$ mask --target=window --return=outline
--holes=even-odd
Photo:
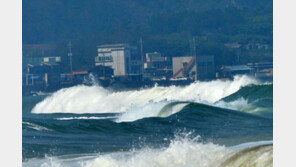
[[[104,62],[102,61],[107,62],[112,62],[113,61],[113,57],[111,56],[106,56],[104,57],[98,57],[98,61],[101,61]]]

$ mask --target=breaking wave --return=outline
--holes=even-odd
[[[253,78],[246,76],[237,76],[231,81],[224,81],[218,80],[206,82],[196,82],[184,87],[173,86],[167,87],[163,87],[155,86],[155,87],[146,89],[120,92],[113,92],[96,85],[92,86],[87,86],[81,85],[68,88],[62,89],[49,96],[39,103],[33,108],[32,113],[38,114],[45,113],[73,113],[77,114],[90,113],[123,113],[134,109],[136,110],[144,107],[149,108],[150,103],[155,106],[152,107],[162,106],[175,101],[186,101],[212,104],[236,92],[243,87],[252,84],[259,84],[259,81]]]
[[[97,120],[104,119],[113,119],[117,117],[112,116],[100,117],[92,116],[88,117],[86,116],[82,116],[80,117],[68,117],[56,118],[56,120],[69,120],[80,119],[84,120],[82,119],[93,119]]]
[[[167,117],[180,111],[187,105],[191,103],[187,102],[173,102],[169,103],[162,102],[158,103],[152,103],[154,104],[143,106],[145,107],[132,108],[127,111],[119,116],[116,120],[116,122],[130,122],[144,118],[153,117]]]
[[[31,159],[27,162],[23,162],[24,167],[28,166],[32,167],[36,166],[49,167],[67,166],[88,167],[162,167],[164,166],[169,167],[183,166],[192,167],[222,167],[229,166],[233,167],[246,166],[272,166],[273,154],[272,148],[272,143],[267,145],[259,141],[259,146],[248,147],[249,145],[247,142],[242,148],[238,150],[223,146],[211,143],[203,143],[200,141],[200,137],[190,137],[190,133],[183,136],[178,136],[170,142],[169,147],[156,148],[144,147],[139,150],[135,149],[128,151],[100,154],[76,155],[70,155],[58,157],[48,157],[41,159]]]
[[[272,139],[272,119],[264,116],[258,116],[252,114],[267,113],[272,114],[272,84],[262,84],[255,79],[247,76],[237,76],[232,80],[225,81],[219,80],[204,82],[196,82],[184,87],[175,86],[165,87],[158,86],[137,90],[116,92],[105,89],[97,85],[89,86],[80,85],[60,90],[44,98],[30,98],[28,101],[31,107],[23,108],[23,166],[38,166],[46,167],[71,166],[84,167],[111,166],[117,167],[150,166],[154,167],[163,166],[173,167],[180,166],[222,167],[227,166],[272,166],[272,141],[265,142]],[[179,135],[182,130],[193,133],[186,133]],[[253,143],[244,143],[248,141],[253,141]],[[40,136],[36,141],[35,136]]]

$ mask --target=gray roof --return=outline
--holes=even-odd
[[[127,47],[130,45],[128,44],[104,44],[106,45],[102,45],[96,46],[101,48],[112,47]]]
[[[251,68],[246,65],[235,65],[233,66],[224,66],[224,69],[222,70],[227,71],[248,71],[253,69]]]

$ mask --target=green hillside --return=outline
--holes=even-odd
[[[73,62],[74,68],[88,67],[93,65],[94,56],[96,56],[96,45],[109,43],[128,43],[138,46],[141,35],[144,41],[144,52],[151,52],[157,51],[168,57],[181,56],[190,54],[189,40],[195,37],[197,42],[197,46],[198,54],[211,54],[215,55],[216,65],[225,64],[236,64],[257,61],[272,61],[273,27],[273,0],[158,0],[58,0],[23,0],[23,44],[52,44],[56,46],[55,50],[47,54],[58,56],[62,56],[65,61],[67,60],[67,51],[66,44],[70,39],[73,44]],[[265,49],[245,49],[246,45],[264,44],[270,46]],[[234,49],[224,46],[228,43],[238,43],[245,47],[238,49]],[[24,53],[24,57],[28,56]]]

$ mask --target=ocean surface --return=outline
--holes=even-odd
[[[24,167],[73,167],[162,167],[173,167],[184,166],[189,167],[244,166],[272,166],[273,156],[273,84],[255,79],[248,76],[236,76],[233,80],[225,81],[217,80],[205,82],[195,82],[187,86],[173,86],[165,87],[157,86],[135,90],[123,91],[116,91],[104,88],[95,83],[91,86],[80,85],[63,89],[46,96],[23,96],[22,127],[22,159]]]

